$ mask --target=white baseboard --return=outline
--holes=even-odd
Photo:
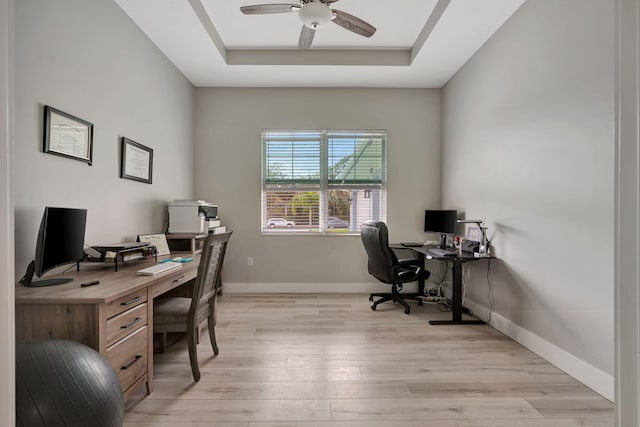
[[[614,401],[614,377],[587,363],[561,348],[549,342],[535,334],[521,327],[494,311],[491,315],[491,326],[538,355],[584,384],[610,401]],[[469,299],[465,299],[465,306],[484,319],[489,318],[489,309]]]
[[[376,292],[388,292],[390,289],[389,285],[375,282],[361,283],[233,283],[223,282],[223,292],[231,294],[267,293],[277,293],[302,294],[325,293],[338,294],[342,293],[347,294],[362,294]],[[404,292],[417,292],[417,285],[408,285],[404,287]]]

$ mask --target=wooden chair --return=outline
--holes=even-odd
[[[205,241],[191,298],[179,297],[168,297],[154,302],[153,314],[153,324],[154,332],[163,333],[161,351],[163,351],[166,344],[166,333],[171,332],[187,332],[189,357],[194,380],[199,381],[201,377],[197,359],[197,347],[199,325],[207,320],[209,334],[213,351],[216,356],[219,351],[216,341],[215,333],[216,315],[215,310],[222,266],[227,245],[231,232],[220,234],[210,234]]]

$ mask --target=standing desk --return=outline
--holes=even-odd
[[[74,281],[62,285],[43,287],[26,287],[18,284],[15,291],[16,313],[16,340],[46,339],[50,338],[65,339],[79,342],[96,350],[111,363],[119,377],[125,399],[129,397],[140,385],[145,384],[149,395],[153,390],[153,298],[185,284],[196,277],[200,257],[198,253],[193,261],[185,263],[180,267],[152,276],[137,275],[137,270],[156,264],[154,260],[134,261],[121,264],[116,273],[113,266],[109,268],[74,271],[51,277],[71,277]],[[82,288],[81,283],[98,279],[101,284]]]
[[[490,256],[475,257],[472,253],[459,252],[456,256],[440,257],[431,254],[429,250],[436,247],[428,245],[417,247],[407,247],[399,245],[393,245],[394,248],[409,249],[416,253],[423,262],[427,259],[434,259],[443,262],[452,262],[452,279],[453,283],[452,306],[452,320],[431,320],[428,324],[435,325],[449,325],[472,324],[484,324],[485,322],[479,319],[462,319],[463,306],[462,305],[462,268],[464,263],[492,259],[496,257]],[[424,280],[419,285],[420,292],[424,295]]]

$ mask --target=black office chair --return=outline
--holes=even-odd
[[[378,304],[388,301],[398,302],[405,307],[405,313],[410,315],[410,306],[404,299],[416,300],[421,307],[422,299],[418,296],[409,295],[401,296],[402,284],[422,279],[427,280],[431,273],[423,268],[423,261],[419,259],[399,260],[393,250],[389,247],[388,238],[388,228],[384,222],[366,221],[361,227],[361,238],[368,256],[368,272],[381,282],[392,285],[391,293],[371,293],[369,300],[373,301],[373,297],[382,297],[373,303],[370,309],[375,310]]]

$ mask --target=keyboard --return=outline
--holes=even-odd
[[[182,263],[176,262],[170,261],[172,262],[167,262],[154,265],[137,271],[137,275],[154,275],[162,273],[182,266]]]
[[[436,257],[453,257],[457,256],[457,251],[452,249],[430,248],[428,251],[430,255],[432,255]]]
[[[402,245],[400,246],[409,247],[421,247],[425,245],[423,243],[415,242],[405,242],[400,244]]]

